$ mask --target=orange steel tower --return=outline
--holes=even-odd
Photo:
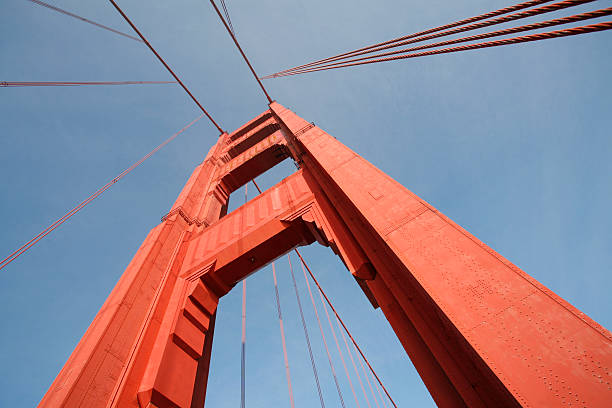
[[[268,110],[233,133],[223,134],[194,172],[163,222],[152,230],[65,365],[42,400],[39,407],[118,407],[123,408],[204,407],[217,303],[240,280],[295,247],[316,242],[331,248],[342,260],[374,307],[381,308],[437,404],[442,407],[552,407],[573,406],[602,407],[611,405],[612,334],[334,138],[274,101]],[[299,170],[230,214],[225,214],[230,193],[288,157],[299,165]]]

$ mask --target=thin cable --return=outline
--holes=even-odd
[[[331,64],[328,63],[315,65],[319,67],[333,66],[346,63],[369,59],[411,51],[468,41],[535,29],[542,28],[552,25],[564,24],[569,22],[580,21],[581,19],[559,22],[558,21],[563,19],[553,20],[557,23],[550,24],[550,22],[539,23],[483,34],[476,36],[466,37],[456,40],[447,41],[396,51],[372,55],[366,57],[355,59],[349,59],[360,55],[369,54],[387,49],[420,42],[432,39],[478,29],[507,22],[530,17],[537,15],[551,12],[566,8],[573,7],[594,1],[596,0],[565,0],[553,4],[478,23],[443,32],[396,43],[380,47],[365,51],[355,53],[349,57],[335,59],[342,61]],[[582,19],[593,18],[598,16],[590,16]]]
[[[352,63],[332,67],[322,68],[318,68],[279,75],[280,76],[286,76],[304,74],[309,72],[313,72],[354,66],[412,58],[426,56],[479,49],[542,40],[590,33],[612,29],[612,21],[583,26],[570,28],[554,31],[534,34],[518,37],[454,47],[417,53],[402,55]]]
[[[319,67],[328,67],[341,65],[354,62],[373,59],[391,55],[404,54],[410,52],[464,42],[472,41],[520,32],[529,31],[559,25],[565,24],[597,18],[612,14],[612,7],[610,8],[602,9],[556,19],[520,26],[505,29],[466,37],[423,45],[364,57],[360,58],[344,60],[340,62],[318,66]]]
[[[181,86],[196,104],[213,124],[222,134],[225,133],[221,127],[216,123],[212,117],[200,103],[193,95],[180,79],[151,45],[118,5],[114,0],[109,0],[110,2],[121,15],[158,59]]]
[[[313,355],[310,341],[307,328],[304,317],[303,310],[300,298],[292,265],[290,254],[287,254],[289,265],[297,302],[298,304],[300,315],[308,350],[312,368],[314,376],[316,383],[317,390],[320,402],[322,408],[326,408],[324,402],[321,389],[317,370],[315,362]]]
[[[375,44],[352,51],[340,54],[330,57],[322,59],[281,71],[278,73],[283,73],[291,70],[298,69],[326,62],[347,56],[350,56],[355,53],[400,41],[421,36],[435,32],[440,31],[459,26],[501,15],[511,12],[527,8],[544,3],[550,2],[554,0],[533,0],[504,8],[491,12],[472,17],[434,28],[408,35],[400,37],[387,41]]]
[[[379,384],[375,382],[374,384],[374,388],[375,388],[379,397],[382,402],[384,408],[388,408],[385,400],[380,390],[380,386]]]
[[[236,38],[232,31],[223,17],[219,9],[215,3],[214,0],[210,0],[210,1],[222,22],[235,44],[252,73],[265,95],[269,103],[272,103],[273,101],[266,90],[251,64],[243,51]]]
[[[78,205],[64,215],[12,253],[0,262],[0,270],[9,264],[34,245],[70,218],[88,204],[107,190],[114,184],[141,164],[159,150],[173,140],[179,135],[201,119],[204,115],[201,115],[167,139],[146,155],[126,169],[83,201]]]
[[[246,280],[243,280],[242,290],[242,330],[241,353],[241,408],[245,408],[245,381],[246,357],[245,353],[246,353],[245,347],[246,339]]]
[[[227,23],[228,23],[232,33],[234,34],[234,37],[236,35],[231,20],[225,1],[226,0],[221,0],[221,3],[224,13]]]
[[[351,351],[345,336],[342,328],[337,318],[336,319],[337,324],[348,354],[350,358],[351,362],[360,384],[364,397],[369,408],[372,408],[364,386],[361,377],[357,368]]]
[[[317,369],[313,354],[309,336],[303,312],[303,310],[297,286],[290,256],[287,255],[289,261],[290,271],[293,283],[297,301],[299,308],[301,320],[304,332],[310,359],[316,384],[318,394],[320,402],[322,408],[325,408],[325,404],[323,398]],[[254,179],[253,178],[252,181],[258,192],[260,195],[262,191]],[[280,314],[280,305],[279,307],[279,316]],[[278,298],[278,292],[277,294],[277,300]],[[279,300],[278,302],[279,306],[280,304]]]
[[[359,408],[360,406],[357,396],[355,392],[351,378],[345,362],[344,357],[337,338],[334,327],[331,320],[327,307],[323,298],[320,292],[319,292],[321,303],[323,306],[324,311],[326,316],[338,351],[348,380],[349,384],[357,406]],[[305,279],[306,277],[306,272],[304,271]]]
[[[274,281],[275,291],[278,313],[282,343],[284,359],[285,366],[291,407],[295,408],[291,381],[289,365],[286,346],[285,336],[282,315],[281,309],[276,275],[275,268],[275,264],[276,263],[272,262],[272,268]]]
[[[118,81],[96,82],[53,82],[49,81],[41,82],[18,82],[0,81],[0,87],[32,87],[55,86],[81,86],[104,85],[131,85],[154,84],[174,84],[178,82],[174,81]]]
[[[36,4],[66,15],[80,20],[106,30],[114,33],[131,39],[140,42],[144,42],[138,38],[122,32],[101,24],[64,10],[46,3],[38,0],[27,0]]]
[[[371,392],[374,397],[375,401],[378,407],[378,403],[376,400],[372,386],[367,372],[365,369],[361,360],[359,360],[359,363],[361,367]]]
[[[242,282],[242,321],[241,356],[241,408],[245,408],[246,384],[246,319],[246,278]],[[248,200],[248,185],[245,185],[245,205]]]
[[[346,407],[344,401],[333,364],[327,343],[322,325],[319,317],[318,310],[316,306],[310,285],[303,266],[302,266],[309,294],[315,313],[318,324],[322,337],[325,348],[332,373],[335,384],[340,400],[342,407]]]
[[[300,259],[303,266],[308,272],[308,273],[313,280],[319,290],[332,310],[345,331],[351,340],[357,350],[380,385],[391,402],[395,408],[397,408],[397,406],[387,390],[367,359],[361,349],[358,345],[348,329],[339,315],[312,272],[299,252],[296,248],[295,250],[296,253]]]
[[[395,408],[397,408],[397,406],[384,386],[376,373],[360,348],[339,315],[313,274],[298,250],[294,249],[301,262],[302,268],[306,281],[308,290],[313,306],[318,323],[326,350],[328,358],[342,405],[344,408],[344,403],[330,355],[329,351],[316,306],[306,273],[306,269],[322,295],[334,313],[338,321],[351,340],[354,346],[368,366],[371,372],[376,379],[378,383],[384,391],[388,398]],[[260,195],[262,191],[254,179],[252,181]]]

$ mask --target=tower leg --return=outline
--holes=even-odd
[[[308,123],[276,102],[271,107],[296,157],[300,158],[304,170],[313,177],[375,270],[374,278],[365,281],[439,406],[570,406],[606,407],[612,400],[612,334],[443,215],[437,210],[322,130]]]

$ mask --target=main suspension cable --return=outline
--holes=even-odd
[[[388,398],[395,408],[397,408],[397,405],[391,397],[389,393],[365,356],[363,352],[356,342],[354,338],[341,318],[326,294],[325,293],[314,275],[297,249],[294,250],[300,259],[302,265],[308,273],[314,282],[335,315],[338,320],[341,324],[344,330],[351,340],[357,350],[373,375],[376,379],[384,391]]]
[[[353,59],[349,59],[334,63],[321,65],[316,67],[330,67],[342,65],[355,62],[369,60],[391,55],[404,54],[411,52],[425,49],[438,47],[488,38],[544,28],[552,26],[560,25],[602,17],[612,14],[612,7],[608,8],[602,9],[556,19],[509,28],[501,30],[444,41],[378,54]],[[305,72],[306,70],[300,71]]]
[[[335,384],[342,407],[345,408],[345,405],[343,397],[336,374],[327,342],[325,336],[323,328],[312,292],[309,281],[307,277],[303,266],[304,275],[307,285],[308,291],[313,307],[317,321],[321,334],[332,373]]]
[[[5,267],[38,242],[78,212],[84,207],[107,190],[114,184],[120,180],[154,154],[202,118],[204,115],[202,114],[163,142],[146,155],[126,169],[117,176],[96,191],[75,207],[27,242],[0,262],[0,270]]]
[[[345,335],[340,323],[336,317],[336,321],[342,338],[351,361],[353,367],[356,374],[366,402],[369,408],[372,408],[364,386],[361,377],[357,368],[351,351]]]
[[[222,134],[226,132],[216,123],[212,117],[200,103],[193,95],[180,79],[157,52],[138,29],[136,27],[114,0],[109,0],[110,2],[121,15],[158,59],[181,86],[185,91],[213,124]]]
[[[308,69],[302,71],[286,73],[278,76],[285,76],[296,75],[319,71],[376,63],[420,57],[441,54],[479,49],[500,46],[564,37],[590,33],[612,29],[612,21],[570,28],[554,31],[539,33],[523,36],[480,43],[472,44],[417,53],[407,54],[389,57],[343,64],[338,66]]]
[[[287,254],[290,270],[292,280],[299,309],[301,320],[306,341],[310,359],[319,398],[321,407],[325,408],[325,406],[321,389],[319,380],[318,373],[313,355],[312,349],[305,320],[302,306],[299,294],[295,277],[292,265],[290,254]]]
[[[540,7],[482,22],[465,26],[451,30],[399,42],[392,44],[374,48],[370,50],[355,53],[349,57],[340,58],[336,58],[337,62],[330,65],[331,60],[324,64],[317,64],[308,68],[330,66],[396,54],[414,50],[437,47],[437,46],[451,44],[513,33],[547,27],[551,25],[563,24],[601,16],[602,15],[591,15],[577,19],[559,22],[563,19],[553,20],[557,23],[547,24],[537,23],[511,29],[497,31],[470,37],[464,37],[461,39],[438,43],[431,44],[402,50],[367,56],[362,58],[352,59],[357,56],[366,54],[370,54],[388,49],[429,40],[468,31],[474,30],[490,26],[530,17],[537,15],[551,12],[566,8],[578,6],[596,0],[565,0],[553,4]],[[286,72],[292,72],[296,70],[289,70]]]
[[[347,379],[357,407],[360,408],[360,406],[348,369],[346,365],[344,357],[337,338],[334,327],[331,320],[327,307],[323,298],[319,291],[320,299],[321,303],[329,324],[330,329],[332,333],[334,341],[336,345],[342,364],[344,368]],[[307,277],[305,271],[304,272],[305,279]]]
[[[54,82],[50,81],[36,82],[28,81],[30,82],[20,82],[0,81],[0,87],[34,87],[57,86],[83,86],[106,85],[131,85],[154,84],[173,84],[178,83],[175,81],[108,81],[86,82]]]
[[[494,11],[461,20],[448,24],[412,34],[400,37],[383,42],[378,43],[352,51],[343,53],[330,57],[322,59],[281,71],[276,74],[278,74],[297,69],[308,67],[314,65],[331,61],[339,58],[346,57],[358,52],[370,50],[370,49],[421,36],[474,22],[505,14],[537,5],[553,1],[554,0],[531,0],[516,5],[507,7]],[[271,78],[271,75],[266,76]]]
[[[247,57],[243,51],[234,34],[221,14],[220,10],[215,3],[214,0],[210,0],[211,3],[222,22],[224,26],[228,32],[243,58],[266,97],[269,103],[272,103],[273,101],[265,88],[259,77],[256,73],[250,62]]]
[[[282,342],[283,352],[289,393],[291,408],[295,407],[291,380],[290,371],[287,353],[285,337],[284,328],[281,309],[276,275],[275,268],[275,264],[276,263],[272,262],[272,267],[274,282],[276,301],[277,305],[279,322]]]
[[[363,373],[366,379],[366,381],[370,390],[372,394],[373,396],[374,394],[374,392],[369,377],[368,372],[366,371],[362,361],[359,359],[358,359]],[[377,401],[376,400],[374,395],[374,397],[375,401]],[[378,407],[378,403],[376,402],[376,403]]]
[[[141,39],[125,33],[114,29],[91,20],[85,18],[62,9],[39,0],[26,0],[33,3],[47,8],[60,13],[77,19],[90,24],[114,33],[128,38],[139,42],[143,42]]]
[[[297,286],[290,256],[287,254],[290,269],[290,273],[292,278],[293,283],[297,301],[300,313],[301,320],[304,332],[308,350],[312,368],[316,384],[318,394],[320,402],[322,408],[325,408],[325,405],[319,381],[318,372],[314,358],[307,328],[304,317],[303,310]],[[252,182],[256,188],[259,194],[263,193],[254,178]],[[278,291],[277,293],[277,300],[279,307],[279,317],[280,315],[280,302],[278,299]],[[284,341],[284,332],[283,334],[283,343]],[[273,266],[274,268],[274,262],[272,262]]]

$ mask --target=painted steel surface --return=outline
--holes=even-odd
[[[612,334],[604,329],[334,138],[274,101],[268,110],[231,134],[223,134],[198,166],[162,223],[151,231],[39,406],[44,407],[204,407],[205,396],[217,303],[240,280],[297,246],[318,242],[331,248],[343,261],[374,307],[381,308],[439,407],[570,406],[606,407],[612,399],[611,383],[612,357]],[[229,194],[286,158],[294,159],[300,170],[231,213],[226,215]]]

